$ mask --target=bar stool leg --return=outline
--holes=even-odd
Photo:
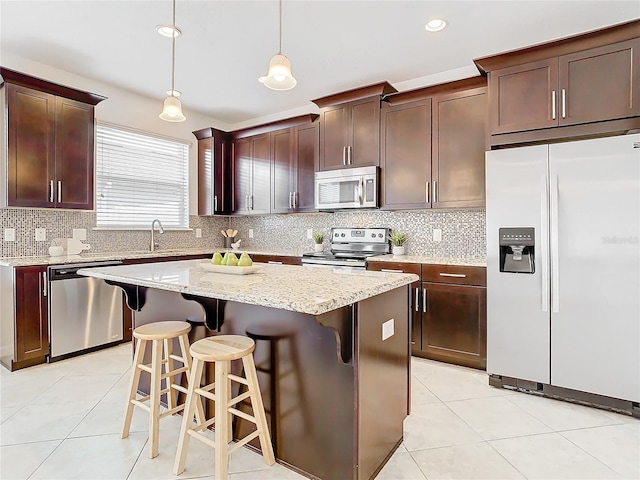
[[[242,359],[246,377],[249,385],[250,396],[257,428],[263,457],[267,465],[273,465],[275,461],[272,443],[269,438],[268,429],[263,402],[260,393],[256,370],[252,355],[245,355]]]
[[[175,365],[174,361],[172,357],[173,353],[173,338],[169,339],[164,339],[164,354],[166,370],[165,369],[165,374],[174,370]],[[177,406],[177,399],[176,390],[170,386],[174,383],[174,377],[167,377],[165,380],[166,389],[168,389],[167,396],[167,401],[168,409],[171,410]]]
[[[186,334],[179,337],[179,341],[184,361],[189,370],[187,371],[192,372],[193,364],[189,349],[189,342],[188,335]],[[195,416],[198,424],[204,423],[206,419],[201,401],[199,396],[195,396],[197,400],[196,405]],[[194,388],[199,388],[201,383],[201,373],[199,378],[198,376],[194,384]],[[191,376],[187,375],[187,388],[193,383]],[[188,404],[188,399],[185,399],[185,410],[182,414],[186,416],[186,411]],[[193,414],[190,419],[193,420]]]
[[[138,384],[140,379],[141,371],[138,367],[139,364],[143,363],[143,360],[147,342],[144,340],[138,340],[135,351],[129,385],[129,393],[126,404],[123,424],[121,432],[121,438],[124,438],[128,437],[133,414],[134,406],[132,400],[136,398]]]
[[[230,425],[227,419],[229,392],[229,383],[228,378],[230,361],[216,361],[215,366],[215,418],[221,420],[215,424],[215,478],[220,479],[226,479],[228,475],[228,465],[229,461],[228,454],[228,442]]]
[[[203,369],[205,362],[199,360],[195,357],[191,367],[189,379],[189,386],[187,396],[185,403],[185,409],[180,432],[173,472],[176,476],[184,472],[190,439],[188,432],[193,421],[194,414],[196,414],[196,405],[202,410],[199,396],[195,391],[200,385]]]
[[[150,396],[149,431],[149,440],[150,444],[149,453],[149,458],[155,458],[158,454],[159,423],[160,405],[161,375],[162,367],[162,340],[152,340],[152,358]]]

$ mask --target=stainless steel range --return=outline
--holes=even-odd
[[[312,266],[321,266],[366,268],[366,258],[375,255],[389,254],[391,250],[389,239],[390,228],[331,228],[331,234],[330,251],[305,253],[302,258],[303,265]]]

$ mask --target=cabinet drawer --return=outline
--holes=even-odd
[[[421,276],[421,264],[414,263],[394,262],[368,261],[367,264],[367,270],[380,271],[390,272],[405,273],[412,273]]]
[[[486,267],[459,266],[451,265],[430,265],[422,264],[422,282],[444,283],[466,285],[486,286]]]

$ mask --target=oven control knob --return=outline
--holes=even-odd
[[[343,233],[339,236],[344,237],[346,236],[345,233]]]
[[[334,236],[337,237],[340,235],[337,233],[335,233]]]
[[[383,238],[383,234],[381,233],[379,233],[378,236],[379,238]]]
[[[373,232],[371,235],[372,238],[375,238],[376,236],[375,232],[374,234]]]

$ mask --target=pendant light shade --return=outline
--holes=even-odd
[[[171,90],[167,92],[168,96],[164,101],[162,112],[159,114],[159,118],[165,121],[172,122],[181,122],[186,120],[186,117],[183,113],[181,103],[178,99],[176,94],[180,94],[175,89],[175,47],[176,35],[172,35],[171,39],[172,45],[171,60],[172,58],[171,73]],[[181,31],[176,27],[175,16],[175,0],[173,0],[173,21],[172,26],[175,31]]]
[[[291,64],[289,60],[282,52],[282,0],[279,0],[279,52],[271,58],[269,65],[269,69],[266,76],[259,77],[259,81],[269,88],[275,90],[289,90],[293,88],[297,85],[297,80],[293,77],[291,69]]]
[[[269,68],[267,76],[259,77],[259,81],[269,88],[275,90],[288,90],[294,88],[298,82],[292,75],[290,62],[286,56],[281,53],[279,53],[273,56],[269,64]]]

